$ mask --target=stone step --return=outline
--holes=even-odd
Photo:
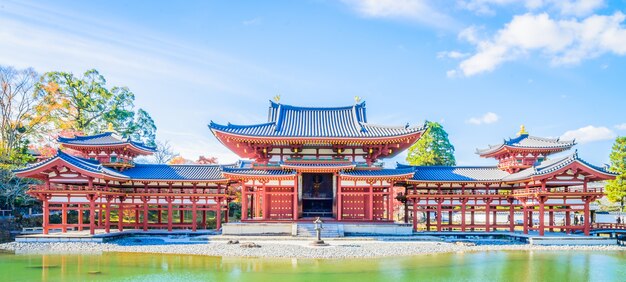
[[[343,228],[341,228],[336,224],[330,224],[326,225],[323,225],[323,229],[321,231],[321,238],[331,238],[344,237],[342,233]],[[316,232],[314,224],[297,224],[297,237],[316,237],[317,232]]]

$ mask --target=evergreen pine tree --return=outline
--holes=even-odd
[[[611,154],[610,155],[611,171],[618,174],[616,178],[607,182],[605,189],[608,199],[612,202],[619,202],[621,205],[621,209],[623,212],[626,198],[626,136],[622,137],[618,137],[613,145]]]
[[[454,147],[449,141],[447,132],[443,129],[442,125],[436,122],[427,122],[428,129],[418,141],[409,148],[408,155],[406,159],[409,164],[414,165],[430,166],[439,165],[452,166],[456,165],[454,154]]]

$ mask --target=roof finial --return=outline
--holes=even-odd
[[[113,124],[110,122],[109,121],[106,132],[115,132],[115,130],[113,128]]]
[[[520,132],[519,130],[518,136],[524,135],[528,135],[528,132],[526,130],[524,125],[522,124],[520,127]]]
[[[281,102],[280,101],[280,97],[281,98],[280,94],[276,95],[273,97],[273,100],[277,103]]]
[[[354,97],[355,103],[355,104],[359,104],[361,100],[361,97],[357,96]]]

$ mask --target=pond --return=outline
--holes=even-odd
[[[321,260],[309,259],[272,259],[216,257],[181,255],[122,253],[104,253],[100,255],[24,255],[0,254],[0,280],[7,281],[179,281],[320,281],[324,282],[339,281],[457,281],[623,281],[626,276],[626,251],[612,251],[599,252],[583,251],[490,251],[486,252],[472,252],[372,259]]]

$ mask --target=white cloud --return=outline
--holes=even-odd
[[[262,19],[257,17],[247,20],[245,20],[241,23],[246,26],[260,25],[262,23]]]
[[[432,2],[428,0],[343,0],[341,1],[362,16],[372,18],[381,18],[401,20],[407,20],[441,28],[447,28],[454,25],[454,20],[450,17],[440,12],[434,8]]]
[[[470,76],[485,72],[491,71],[504,62],[518,59],[536,51],[549,58],[553,65],[576,64],[585,59],[596,57],[606,53],[621,55],[626,55],[626,29],[620,25],[626,18],[620,11],[610,16],[594,15],[580,21],[575,19],[565,20],[554,20],[546,13],[536,15],[529,13],[515,17],[491,38],[479,40],[475,33],[475,28],[466,29],[459,34],[459,38],[467,38],[468,42],[476,46],[476,53],[461,62],[458,68],[463,75]]]
[[[626,123],[621,123],[623,124],[615,125],[614,127],[619,130],[626,130]]]
[[[590,125],[577,129],[568,131],[564,133],[561,137],[561,139],[566,140],[570,140],[574,139],[580,143],[588,143],[596,141],[610,140],[616,137],[616,135],[613,131],[606,127],[597,127]]]
[[[437,58],[441,59],[445,58],[456,59],[461,59],[470,55],[467,53],[463,53],[456,51],[442,51],[437,53]]]
[[[466,122],[472,124],[478,125],[485,124],[489,124],[497,122],[499,120],[499,116],[496,114],[492,112],[487,112],[489,113],[485,113],[483,116],[477,117],[473,117],[467,120]]]
[[[554,10],[563,15],[583,16],[588,15],[605,6],[605,0],[462,0],[457,2],[458,7],[474,12],[479,15],[495,15],[496,13],[495,8],[510,5],[523,6],[529,11],[546,10],[552,11]]]

